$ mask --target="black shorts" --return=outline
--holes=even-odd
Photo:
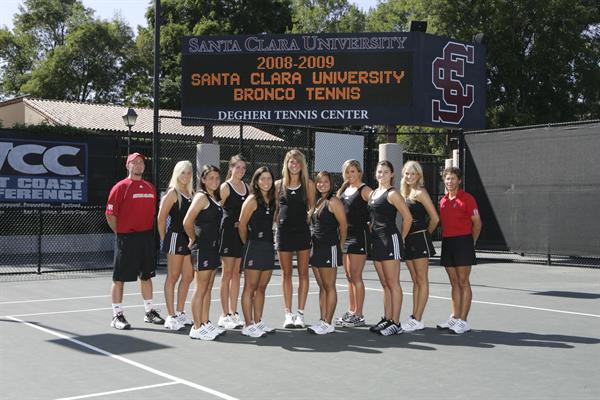
[[[191,253],[188,246],[189,242],[189,238],[185,232],[176,232],[168,231],[162,244],[162,250],[165,254],[184,255],[188,255]]]
[[[217,269],[221,264],[220,256],[219,255],[218,246],[214,246],[201,245],[195,244],[191,251],[192,265],[196,271],[200,271]]]
[[[238,258],[242,257],[242,242],[240,238],[238,228],[233,226],[223,226],[221,232],[220,246],[219,250],[219,254],[224,257],[231,257]]]
[[[404,260],[413,260],[423,258],[429,258],[435,255],[436,252],[432,242],[431,236],[428,231],[422,231],[409,234],[406,238],[404,244]]]
[[[393,233],[395,234],[385,236],[373,235],[371,238],[372,243],[371,252],[372,259],[375,261],[398,260],[402,259],[402,240],[399,233]]]
[[[241,269],[262,270],[271,270],[276,269],[275,264],[275,252],[273,243],[269,241],[259,240],[250,240],[243,246],[243,255],[241,265]]]
[[[442,242],[441,259],[440,261],[442,265],[446,267],[467,266],[476,265],[476,259],[473,239],[471,235],[464,235],[466,236],[447,237],[443,237]]]
[[[311,235],[310,230],[307,225],[306,230],[298,231],[288,231],[279,227],[278,228],[276,234],[276,249],[279,251],[290,251],[290,252],[303,250],[307,250],[311,248]]]
[[[309,264],[313,267],[334,268],[342,266],[342,255],[341,248],[338,243],[336,245],[320,247],[312,247]]]
[[[147,280],[155,276],[156,264],[156,252],[154,244],[153,230],[123,234],[117,234],[116,247],[114,260],[113,281],[126,282],[137,281],[138,277],[143,280]]]
[[[362,230],[354,231],[348,230],[345,245],[347,255],[348,254],[367,254],[369,247],[369,234],[367,228]]]

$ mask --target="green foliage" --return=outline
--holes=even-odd
[[[365,25],[365,15],[354,5],[349,4],[347,0],[293,0],[292,9],[293,33],[325,33],[348,32],[360,32],[364,31]]]
[[[567,121],[600,117],[600,10],[593,0],[523,0],[515,1],[495,0],[483,1],[461,0],[432,0],[429,4],[431,16],[439,25],[439,33],[467,41],[479,32],[483,32],[487,39],[488,94],[487,120],[490,127],[499,127]]]
[[[133,40],[131,29],[121,21],[116,20],[110,23],[99,21],[89,22],[81,25],[69,34],[64,45],[58,47],[53,51],[32,71],[31,78],[21,87],[22,91],[41,98],[86,101],[93,99],[97,102],[118,102],[121,98],[121,92],[126,73],[122,68],[128,56],[127,50]]]
[[[3,97],[27,94],[42,98],[87,101],[92,99],[97,102],[120,102],[122,98],[122,87],[127,75],[128,57],[127,49],[133,47],[133,35],[130,28],[124,22],[117,19],[109,23],[93,19],[93,10],[85,8],[80,0],[26,0],[14,20],[14,28],[13,33],[5,29],[0,30],[0,77]]]

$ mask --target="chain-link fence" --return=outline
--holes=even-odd
[[[3,220],[0,231],[0,278],[19,275],[99,270],[112,268],[115,237],[106,224],[104,213],[105,202],[112,185],[126,175],[125,158],[128,153],[139,152],[147,156],[145,179],[152,180],[152,135],[133,133],[129,141],[127,135],[86,131],[69,136],[43,135],[44,140],[75,140],[88,143],[88,205],[65,203],[37,203],[17,202],[0,204],[0,215]],[[245,180],[249,181],[254,170],[261,166],[269,166],[277,178],[281,177],[282,164],[286,152],[295,147],[306,155],[310,177],[314,178],[317,171],[316,164],[317,138],[323,134],[349,135],[343,138],[356,139],[362,144],[363,181],[375,188],[374,172],[379,158],[378,145],[396,136],[397,132],[377,133],[371,128],[364,130],[318,128],[303,126],[232,123],[226,124],[214,121],[199,123],[192,127],[182,126],[180,118],[162,117],[159,147],[159,181],[157,187],[160,194],[166,190],[174,165],[181,160],[189,160],[196,165],[197,145],[212,135],[212,142],[220,145],[219,162],[223,180],[227,173],[229,160],[233,155],[242,154],[248,161]],[[444,156],[404,151],[402,161],[415,160],[423,166],[426,187],[436,205],[445,192],[440,172],[444,169]],[[485,252],[478,255],[489,259],[585,266],[600,266],[600,260],[595,258],[560,256],[516,254],[508,252]],[[319,148],[319,154],[344,155],[344,148],[332,146],[329,148]],[[341,171],[331,170],[334,189],[342,183]],[[24,132],[8,132],[0,130],[2,136],[22,137]],[[421,136],[429,135],[438,142],[441,133],[421,133]],[[434,234],[434,240],[441,240],[439,227]],[[447,146],[444,154],[451,153]],[[164,266],[164,257],[159,264]]]

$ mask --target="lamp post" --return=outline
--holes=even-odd
[[[131,128],[135,125],[137,118],[137,114],[133,108],[128,108],[127,112],[124,114],[122,116],[124,124],[128,127],[127,148],[127,154],[130,154],[131,136]]]

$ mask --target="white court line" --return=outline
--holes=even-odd
[[[525,309],[529,309],[539,311],[543,311],[566,314],[573,315],[585,316],[589,317],[600,318],[600,315],[596,314],[585,313],[553,309],[537,307],[514,304],[492,302],[475,300],[472,300],[472,303],[501,306],[508,307]],[[430,295],[429,298],[445,300],[452,300],[451,298],[447,297],[438,296]],[[365,287],[365,290],[383,292],[383,289],[375,288],[369,288]],[[412,292],[404,292],[404,294],[412,295]],[[347,285],[336,284],[343,287],[348,287]]]
[[[166,386],[180,384],[179,382],[168,382],[159,384],[143,386],[131,388],[109,391],[90,394],[71,397],[60,398],[55,400],[72,400],[88,398],[101,396],[121,393],[133,391],[142,390],[153,388]]]
[[[10,316],[4,316],[0,317],[0,318],[19,317],[41,316],[46,315],[51,315],[64,314],[85,312],[100,311],[112,310],[112,307],[103,307],[101,308],[79,309],[74,310],[60,311],[44,312],[38,313],[18,314],[14,314]],[[125,309],[132,308],[141,308],[145,305],[130,305],[128,306],[121,306]],[[266,295],[265,298],[269,298],[284,297],[280,294],[278,295]],[[161,306],[165,305],[165,303],[154,303],[155,306]],[[210,300],[212,302],[218,302],[221,300],[218,298]],[[319,294],[319,292],[309,292],[308,295]],[[347,292],[347,290],[338,290],[338,293]],[[190,301],[186,301],[186,305],[190,303]],[[293,294],[293,296],[297,296],[297,294]]]
[[[26,300],[12,301],[0,302],[0,305],[17,304],[21,304],[41,302],[65,301],[70,300],[78,300],[85,299],[102,298],[111,297],[111,294],[107,294],[103,295],[82,296],[74,297],[55,298],[45,299],[36,299]],[[122,295],[124,296],[130,296],[141,295],[138,291],[137,293],[128,293]],[[165,293],[162,291],[153,291],[153,294],[160,294]],[[219,287],[213,287],[212,291],[213,290],[219,290]]]
[[[180,384],[208,393],[220,398],[228,400],[238,400],[236,398],[207,387],[175,376],[161,371],[143,364],[109,352],[100,348],[75,339],[47,328],[41,327],[31,323],[26,322],[12,316],[8,316],[8,318],[30,327],[71,342],[80,346],[122,362]]]

